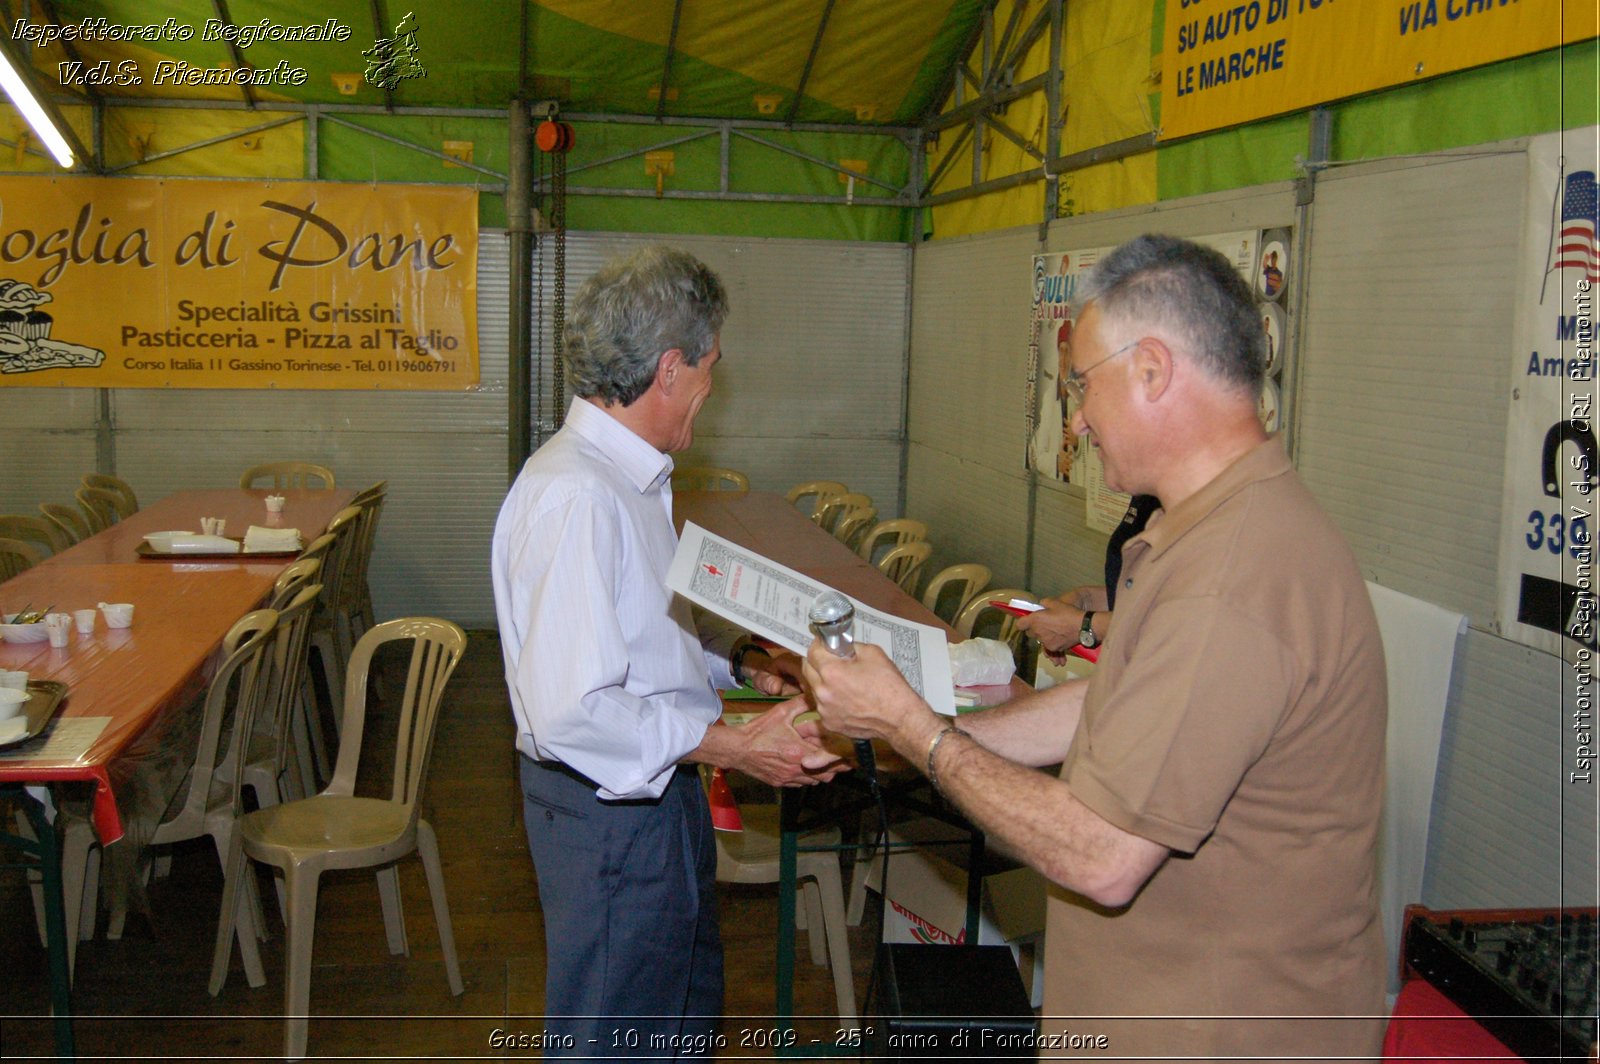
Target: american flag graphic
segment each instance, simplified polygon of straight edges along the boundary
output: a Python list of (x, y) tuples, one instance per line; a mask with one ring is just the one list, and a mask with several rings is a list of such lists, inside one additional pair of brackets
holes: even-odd
[(1600, 281), (1600, 255), (1597, 251), (1597, 227), (1600, 223), (1600, 207), (1597, 203), (1597, 181), (1595, 172), (1586, 170), (1573, 173), (1566, 178), (1559, 231), (1552, 269), (1575, 268), (1584, 270), (1590, 282)]

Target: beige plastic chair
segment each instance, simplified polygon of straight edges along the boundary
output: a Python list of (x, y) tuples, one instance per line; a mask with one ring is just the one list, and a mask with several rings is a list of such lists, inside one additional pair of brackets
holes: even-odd
[(0, 581), (7, 580), (40, 563), (44, 557), (32, 544), (19, 540), (0, 537)]
[(74, 544), (80, 542), (91, 534), (88, 522), (83, 513), (77, 506), (57, 503), (40, 503), (39, 510), (48, 519), (55, 523)]
[(0, 537), (27, 542), (45, 555), (53, 555), (69, 548), (73, 544), (65, 531), (53, 521), (43, 516), (17, 515), (2, 515), (0, 519)]
[(357, 495), (351, 505), (359, 507), (362, 512), (354, 559), (351, 564), (351, 586), (347, 589), (343, 589), (351, 643), (375, 625), (376, 621), (369, 580), (370, 565), (376, 542), (377, 530), (386, 498), (387, 481), (380, 481)]
[[(388, 621), (371, 629), (356, 646), (344, 695), (344, 736), (332, 781), (316, 796), (240, 815), (226, 867), (222, 906), (208, 990), (214, 997), (226, 982), (241, 912), (240, 884), (253, 878), (247, 859), (269, 863), (284, 874), (288, 903), (285, 1056), (296, 1060), (306, 1055), (312, 949), (319, 878), (326, 869), (375, 868), (390, 952), (408, 953), (396, 862), (413, 851), (420, 855), (428, 883), (450, 990), (457, 997), (463, 992), (435, 832), (418, 808), (445, 686), (466, 645), (465, 632), (449, 621), (418, 617)], [(411, 649), (401, 705), (396, 709), (397, 732), (392, 795), (387, 799), (354, 796), (373, 656), (379, 645), (409, 639)], [(234, 789), (234, 810), (242, 812), (238, 787)], [(251, 973), (245, 969), (253, 987), (265, 982)]]
[[(946, 567), (934, 575), (924, 589), (921, 601), (923, 605), (947, 622), (953, 624), (954, 619), (971, 599), (975, 591), (986, 586), (992, 577), (991, 569), (979, 563), (963, 563)], [(949, 609), (941, 609), (942, 600), (948, 598), (952, 603)], [(952, 593), (946, 593), (946, 588), (950, 588)]]
[(786, 493), (786, 499), (792, 504), (798, 504), (807, 517), (815, 519), (816, 513), (824, 499), (830, 496), (848, 493), (848, 487), (843, 483), (825, 480), (812, 480), (796, 485)]
[(848, 492), (827, 496), (820, 499), (813, 519), (820, 527), (832, 533), (838, 519), (845, 513), (853, 509), (874, 507), (873, 500), (866, 494)]
[[(222, 642), (222, 663), (212, 678), (203, 702), (203, 717), (195, 759), (163, 821), (156, 826), (147, 843), (151, 847), (209, 836), (216, 848), (219, 862), (226, 862), (235, 832), (233, 792), (245, 736), (268, 690), (271, 668), (269, 657), (280, 614), (265, 608), (245, 615), (229, 631)], [(244, 965), (252, 980), (265, 981), (255, 940), (266, 933), (253, 881), (246, 887), (251, 927), (238, 929)], [(108, 922), (107, 937), (120, 938), (127, 912), (113, 908)]]
[[(856, 1018), (856, 999), (846, 925), (842, 880), (836, 848), (841, 837), (837, 826), (809, 832), (800, 837), (797, 858), (797, 886), (801, 895), (812, 960), (818, 965), (831, 964), (840, 1024), (852, 1027)], [(718, 856), (716, 879), (728, 883), (778, 883), (780, 832), (777, 805), (739, 805), (744, 830), (737, 832), (715, 831)], [(807, 847), (831, 847), (812, 851)]]
[(249, 468), (240, 477), (240, 488), (267, 487), (275, 489), (333, 489), (336, 485), (333, 471), (323, 466), (304, 461), (284, 461), (260, 464)]
[(98, 488), (80, 487), (75, 494), (75, 498), (84, 512), (88, 526), (93, 534), (103, 531), (121, 519), (117, 509), (118, 497), (113, 493)]
[(868, 531), (858, 545), (857, 554), (871, 563), (878, 549), (927, 540), (928, 526), (922, 521), (909, 518), (896, 518), (879, 522)]
[(254, 791), (258, 808), (308, 796), (316, 789), (310, 752), (304, 740), (304, 717), (297, 713), (302, 704), (310, 622), (322, 586), (314, 582), (298, 587), (278, 611), (278, 622), (270, 657), (270, 674), (243, 764), (243, 783)]
[(80, 481), (82, 486), (110, 492), (116, 496), (116, 508), (120, 519), (124, 519), (139, 511), (139, 505), (136, 496), (131, 486), (125, 481), (113, 475), (96, 473), (84, 474)]
[[(997, 624), (995, 634), (988, 636), (1012, 644), (1014, 649), (1020, 636), (1015, 627), (1016, 616), (989, 605), (992, 600), (1008, 601), (1012, 598), (1022, 598), (1037, 602), (1039, 597), (1027, 590), (1018, 588), (993, 588), (979, 592), (960, 611), (953, 626), (962, 638), (972, 638), (975, 632), (990, 624)], [(995, 617), (984, 617), (991, 613)]]
[(835, 538), (848, 547), (854, 549), (868, 528), (877, 522), (877, 510), (873, 507), (859, 507), (845, 512), (836, 520), (833, 532)]
[(925, 541), (901, 544), (892, 548), (880, 559), (876, 567), (910, 595), (914, 595), (921, 570), (932, 552), (933, 546)]
[(718, 467), (687, 467), (674, 470), (671, 479), (673, 491), (729, 491), (739, 493), (748, 492), (750, 486), (747, 475), (735, 470)]
[[(314, 775), (306, 775), (307, 779), (325, 779), (331, 770), (318, 702), (310, 682), (308, 666), (303, 683), (305, 689), (299, 723), (295, 725), (297, 740), (308, 739)], [(285, 569), (274, 586), (274, 602), (284, 590), (282, 586), (288, 573), (302, 563), (313, 560), (318, 564), (317, 577), (323, 580), (322, 572), (327, 566), (331, 552), (337, 544), (337, 536), (324, 533), (305, 547), (295, 562)], [(320, 602), (313, 612), (313, 624), (317, 623), (316, 617), (327, 609), (326, 602)], [(323, 667), (324, 677), (327, 678), (327, 668)], [(324, 582), (324, 598), (327, 592)]]
[[(352, 505), (342, 510), (329, 521), (326, 534), (334, 538), (328, 549), (320, 576), (324, 590), (318, 609), (314, 613), (310, 642), (316, 651), (326, 690), (332, 704), (328, 708), (337, 726), (342, 717), (338, 703), (344, 688), (344, 672), (352, 642), (349, 631), (345, 592), (357, 548), (362, 510)], [(320, 715), (317, 724), (320, 729)]]

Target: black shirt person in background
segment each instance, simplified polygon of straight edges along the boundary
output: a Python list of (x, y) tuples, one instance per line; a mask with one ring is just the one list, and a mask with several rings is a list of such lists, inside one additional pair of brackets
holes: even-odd
[(1039, 641), (1046, 654), (1058, 663), (1069, 648), (1078, 645), (1096, 647), (1109, 636), (1122, 564), (1122, 548), (1127, 541), (1143, 531), (1150, 517), (1160, 506), (1159, 500), (1150, 495), (1133, 495), (1126, 513), (1108, 540), (1104, 566), (1105, 584), (1076, 588), (1061, 596), (1042, 599), (1044, 609), (1020, 618), (1015, 627)]

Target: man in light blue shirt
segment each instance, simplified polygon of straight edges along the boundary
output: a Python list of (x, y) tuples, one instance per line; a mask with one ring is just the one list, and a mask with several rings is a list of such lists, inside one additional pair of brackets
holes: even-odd
[(567, 321), (568, 380), (573, 399), (563, 428), (528, 460), (504, 502), (493, 537), (491, 576), (518, 738), (526, 826), (546, 919), (549, 1055), (662, 1055), (715, 1030), (722, 1006), (722, 954), (714, 893), (715, 849), (705, 796), (690, 761), (737, 769), (776, 785), (812, 784), (832, 774), (835, 758), (818, 744), (815, 724), (793, 725), (804, 702), (783, 703), (741, 728), (722, 726), (717, 688), (748, 678), (768, 694), (793, 690), (800, 663), (792, 654), (772, 656), (745, 637), (700, 637), (688, 603), (666, 589), (664, 579), (677, 542), (671, 518), (670, 455), (691, 445), (694, 419), (711, 390), (727, 303), (722, 283), (709, 268), (682, 251), (655, 246), (604, 267), (578, 291)]

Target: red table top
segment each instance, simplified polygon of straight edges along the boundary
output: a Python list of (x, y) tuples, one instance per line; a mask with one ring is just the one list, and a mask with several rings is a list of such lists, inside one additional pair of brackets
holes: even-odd
[(30, 678), (66, 682), (69, 691), (57, 718), (109, 717), (108, 724), (83, 755), (71, 760), (24, 759), (0, 760), (0, 781), (33, 783), (84, 779), (97, 783), (94, 811), (96, 828), (103, 843), (120, 837), (123, 829), (112, 791), (111, 762), (163, 714), (203, 684), (209, 659), (234, 621), (266, 599), (277, 569), (263, 565), (193, 566), (151, 563), (39, 565), (0, 585), (0, 606), (9, 613), (27, 605), (62, 612), (91, 607), (102, 601), (134, 603), (133, 626), (118, 630), (107, 628), (102, 618), (91, 636), (71, 632), (69, 646), (57, 649), (44, 642), (28, 644), (0, 643), (0, 668), (29, 671)]

